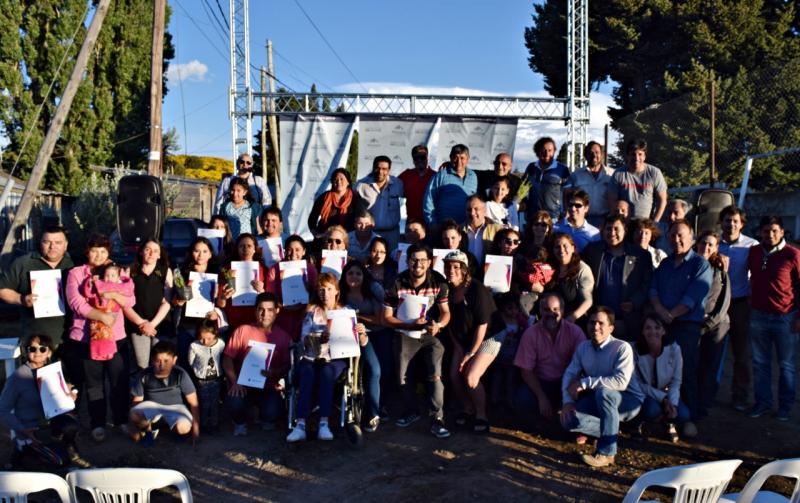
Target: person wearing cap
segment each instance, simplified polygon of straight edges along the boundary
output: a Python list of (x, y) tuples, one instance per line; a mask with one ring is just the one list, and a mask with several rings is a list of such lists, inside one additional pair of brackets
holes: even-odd
[(264, 178), (253, 173), (253, 164), (252, 157), (248, 154), (244, 153), (239, 155), (236, 162), (237, 170), (235, 174), (226, 177), (221, 181), (216, 193), (213, 214), (219, 214), (226, 196), (230, 191), (230, 185), (233, 179), (237, 177), (246, 181), (250, 191), (257, 204), (258, 202), (263, 209), (272, 205), (272, 198)]

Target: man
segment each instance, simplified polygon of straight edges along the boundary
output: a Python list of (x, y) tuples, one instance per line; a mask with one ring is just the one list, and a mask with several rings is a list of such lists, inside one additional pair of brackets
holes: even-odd
[[(655, 311), (668, 327), (668, 331), (681, 348), (683, 359), (682, 395), (693, 420), (698, 418), (698, 381), (699, 347), (702, 323), (705, 315), (704, 304), (710, 290), (713, 277), (711, 266), (704, 258), (693, 251), (694, 238), (691, 225), (685, 220), (678, 220), (669, 228), (669, 238), (673, 253), (664, 259), (654, 273), (649, 294), (652, 305)], [(688, 421), (684, 426), (684, 435), (691, 438), (696, 432), (695, 425)]]
[(406, 222), (404, 236), (404, 242), (410, 244), (423, 243), (426, 238), (426, 231), (424, 221), (410, 218)]
[(593, 140), (585, 145), (583, 152), (586, 162), (586, 166), (572, 173), (566, 184), (565, 198), (569, 199), (567, 193), (571, 190), (581, 190), (587, 193), (592, 204), (586, 218), (594, 227), (601, 227), (605, 215), (613, 208), (608, 206), (607, 190), (614, 170), (604, 164), (604, 154), (602, 146)]
[(630, 218), (630, 205), (627, 201), (623, 200), (618, 200), (615, 207), (612, 209), (612, 213), (620, 215), (624, 217), (627, 222)]
[(564, 301), (556, 292), (548, 292), (543, 294), (539, 301), (540, 321), (527, 329), (521, 337), (513, 365), (520, 367), (523, 384), (517, 394), (516, 404), (525, 404), (521, 407), (527, 412), (532, 409), (545, 419), (552, 419), (561, 406), (561, 383), (563, 375), (578, 345), (586, 340), (585, 333), (576, 325), (563, 319)]
[[(253, 405), (258, 405), (263, 429), (274, 429), (282, 413), (283, 403), (278, 382), (289, 372), (289, 349), (292, 343), (290, 335), (280, 328), (273, 325), (280, 310), (276, 296), (270, 292), (265, 292), (258, 295), (256, 299), (255, 311), (256, 323), (249, 325), (242, 325), (234, 331), (223, 353), (222, 366), (229, 385), (225, 403), (234, 425), (233, 436), (247, 436), (247, 407)], [(264, 388), (260, 389), (243, 386), (237, 383), (243, 362), (251, 347), (251, 342), (260, 342), (274, 344), (275, 349), (268, 369), (263, 373), (267, 378)]]
[(563, 406), (561, 412), (561, 422), (565, 429), (598, 438), (595, 454), (582, 454), (582, 461), (595, 468), (614, 464), (620, 422), (632, 420), (639, 412), (644, 396), (634, 375), (635, 365), (633, 349), (628, 343), (613, 337), (614, 313), (609, 309), (599, 305), (590, 316), (587, 327), (590, 340), (582, 342), (577, 348), (564, 374), (562, 381)]
[(626, 167), (617, 169), (614, 173), (608, 187), (608, 205), (610, 209), (616, 207), (617, 200), (626, 200), (630, 206), (630, 218), (651, 218), (656, 222), (660, 221), (666, 207), (668, 189), (661, 170), (656, 167), (646, 163), (647, 142), (641, 138), (629, 142), (626, 147)]
[(363, 211), (355, 217), (355, 230), (348, 233), (348, 255), (364, 263), (370, 258), (370, 249), (373, 239), (380, 236), (373, 231), (375, 225), (373, 217), (368, 211)]
[(411, 151), (412, 161), (415, 167), (404, 170), (398, 177), (403, 184), (407, 218), (424, 221), (422, 206), (420, 203), (423, 199), (426, 188), (430, 180), (436, 173), (428, 164), (428, 148), (424, 145), (416, 145)]
[[(450, 218), (463, 225), (465, 219), (464, 208), (467, 198), (477, 192), (478, 183), (477, 176), (474, 171), (468, 168), (469, 156), (469, 150), (465, 145), (459, 144), (452, 147), (450, 154), (450, 162), (432, 177), (425, 191), (423, 199), (423, 213), (426, 224), (435, 230), (445, 220)], [(430, 232), (435, 236), (439, 232)]]
[(772, 409), (772, 347), (776, 348), (779, 371), (778, 398), (778, 411), (776, 417), (779, 421), (789, 421), (796, 394), (796, 353), (798, 334), (800, 330), (800, 250), (786, 243), (784, 236), (785, 232), (780, 216), (766, 216), (759, 221), (760, 245), (749, 249), (748, 264), (751, 275), (752, 305), (750, 328), (753, 363), (755, 403), (749, 415), (755, 419)]
[(556, 224), (553, 231), (568, 234), (573, 238), (578, 254), (591, 242), (600, 241), (600, 231), (586, 220), (586, 216), (590, 209), (590, 200), (588, 194), (584, 191), (579, 189), (570, 193), (566, 210), (567, 215), (565, 220)]
[(396, 248), (399, 239), (400, 207), (400, 200), (404, 194), (404, 186), (402, 181), (390, 175), (391, 159), (387, 156), (382, 155), (376, 157), (373, 161), (372, 173), (361, 180), (356, 185), (355, 190), (361, 197), (373, 218), (375, 232), (386, 239), (390, 249)]
[[(390, 327), (398, 330), (399, 344), (398, 364), (399, 380), (402, 391), (404, 404), (404, 413), (396, 422), (397, 426), (405, 428), (418, 421), (420, 417), (416, 401), (416, 388), (414, 368), (410, 364), (416, 354), (421, 352), (424, 359), (428, 383), (429, 413), (432, 419), (431, 433), (438, 438), (450, 437), (450, 432), (445, 428), (443, 408), (444, 396), (444, 386), (442, 382), (442, 360), (445, 348), (439, 337), (443, 328), (448, 324), (450, 317), (448, 302), (448, 286), (443, 277), (431, 269), (432, 259), (432, 250), (424, 244), (414, 244), (407, 249), (407, 260), (408, 270), (401, 273), (386, 291), (384, 309), (384, 321)], [(419, 319), (409, 322), (398, 319), (396, 315), (401, 302), (409, 295), (428, 297), (427, 310)], [(415, 331), (421, 330), (423, 335), (417, 337)]]
[(512, 174), (512, 158), (510, 154), (504, 152), (497, 155), (493, 163), (494, 170), (476, 170), (476, 174), (478, 178), (478, 189), (477, 193), (485, 200), (487, 199), (487, 194), (498, 178), (503, 177), (507, 177), (509, 185), (509, 198), (514, 200), (522, 180), (521, 177)]
[(748, 409), (751, 382), (750, 323), (750, 284), (748, 270), (748, 256), (751, 247), (758, 245), (758, 241), (741, 233), (747, 221), (745, 211), (735, 206), (729, 206), (722, 210), (719, 217), (722, 233), (719, 252), (729, 258), (728, 273), (731, 285), (731, 300), (728, 312), (730, 324), (729, 337), (734, 359), (731, 390), (733, 407), (743, 412)]
[(533, 148), (538, 160), (528, 165), (526, 169), (526, 174), (531, 184), (531, 188), (527, 202), (526, 215), (532, 222), (533, 215), (538, 211), (543, 210), (549, 213), (553, 221), (557, 221), (562, 213), (562, 190), (570, 176), (569, 168), (555, 160), (556, 150), (555, 141), (549, 137), (544, 137), (536, 141)]
[(261, 216), (261, 226), (263, 231), (260, 237), (267, 239), (272, 238), (283, 238), (283, 218), (280, 209), (274, 206), (270, 206), (263, 210)]
[(473, 195), (468, 198), (466, 204), (466, 213), (467, 221), (463, 228), (468, 238), (468, 249), (475, 257), (479, 265), (483, 266), (485, 255), (493, 252), (492, 247), (493, 241), (497, 233), (504, 228), (503, 225), (487, 222), (485, 202), (477, 195)]
[[(10, 305), (19, 306), (21, 325), (20, 337), (24, 338), (32, 334), (45, 334), (51, 338), (56, 348), (61, 344), (64, 331), (69, 326), (69, 310), (67, 306), (64, 285), (66, 285), (66, 272), (74, 265), (67, 251), (68, 242), (64, 228), (56, 225), (45, 228), (41, 238), (39, 252), (31, 252), (16, 259), (7, 270), (0, 275), (0, 300)], [(41, 318), (34, 318), (33, 305), (37, 298), (32, 292), (30, 273), (34, 271), (45, 271), (54, 269), (61, 270), (61, 289), (60, 293), (67, 315)]]
[[(140, 373), (131, 385), (132, 405), (129, 415), (129, 432), (133, 440), (151, 443), (155, 438), (151, 425), (162, 419), (168, 424), (171, 430), (180, 435), (191, 434), (193, 441), (197, 440), (200, 434), (199, 413), (199, 404), (195, 387), (188, 373), (177, 365), (177, 348), (169, 341), (159, 341), (152, 349), (151, 366)], [(189, 406), (189, 410), (184, 403), (184, 399)]]
[(666, 213), (667, 215), (667, 222), (658, 222), (658, 226), (661, 233), (661, 236), (655, 247), (669, 253), (670, 249), (668, 234), (669, 227), (676, 221), (685, 219), (692, 206), (683, 199), (673, 199), (668, 202)]
[(236, 162), (237, 172), (233, 175), (225, 177), (221, 182), (217, 190), (214, 203), (214, 214), (219, 214), (221, 210), (222, 205), (229, 193), (230, 188), (230, 184), (234, 177), (238, 177), (246, 181), (249, 187), (251, 194), (256, 202), (261, 204), (262, 207), (266, 207), (272, 204), (271, 194), (263, 177), (253, 174), (253, 161), (249, 154), (244, 153), (239, 155)]

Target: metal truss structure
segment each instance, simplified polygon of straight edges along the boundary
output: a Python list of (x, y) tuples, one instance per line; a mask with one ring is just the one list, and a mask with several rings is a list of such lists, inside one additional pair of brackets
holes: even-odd
[(250, 83), (249, 19), (249, 0), (230, 0), (229, 10), (230, 66), (229, 111), (232, 129), (232, 146), (234, 159), (242, 152), (250, 154), (252, 149), (252, 91)]
[(588, 0), (572, 0), (567, 2), (567, 32), (568, 46), (567, 71), (568, 93), (568, 158), (571, 169), (578, 164), (583, 146), (587, 140), (587, 131), (590, 118), (590, 106), (588, 60)]

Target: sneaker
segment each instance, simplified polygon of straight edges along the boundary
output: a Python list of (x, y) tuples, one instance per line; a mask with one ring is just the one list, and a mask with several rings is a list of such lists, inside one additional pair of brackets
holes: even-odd
[(246, 436), (248, 433), (248, 431), (246, 423), (238, 424), (234, 423), (233, 436)]
[(404, 428), (408, 427), (418, 421), (422, 417), (418, 414), (412, 413), (404, 416), (396, 420), (395, 424), (399, 427)]
[(689, 438), (693, 438), (697, 436), (698, 432), (696, 425), (690, 421), (685, 422), (682, 427), (682, 432), (685, 437)]
[(317, 436), (318, 440), (329, 441), (334, 439), (334, 435), (331, 431), (327, 422), (320, 422), (319, 427), (318, 434)]
[(157, 430), (147, 431), (142, 438), (139, 443), (143, 447), (151, 447), (153, 446), (158, 435), (160, 430), (155, 429)]
[(772, 408), (756, 403), (750, 410), (748, 414), (750, 418), (758, 418), (767, 412)]
[(381, 419), (379, 416), (375, 416), (367, 422), (367, 423), (364, 427), (364, 431), (371, 433), (375, 432), (377, 430), (380, 423)]
[[(677, 429), (674, 423), (668, 423), (667, 426), (667, 435), (671, 442), (674, 443), (678, 443), (679, 439), (679, 435), (678, 434)], [(684, 428), (685, 430), (685, 425)]]
[(588, 465), (594, 467), (604, 467), (609, 465), (614, 464), (615, 457), (613, 456), (598, 454), (583, 454), (581, 457), (582, 461)]
[(441, 420), (435, 420), (432, 424), (431, 429), (431, 433), (438, 438), (442, 439), (447, 438), (452, 434), (446, 428), (444, 424)]
[(301, 441), (305, 441), (307, 437), (306, 436), (305, 423), (298, 423), (287, 436), (286, 441), (292, 443)]
[(778, 421), (786, 422), (790, 420), (790, 412), (788, 411), (783, 410), (779, 410), (775, 416)]
[(103, 442), (105, 440), (106, 436), (105, 428), (101, 427), (96, 427), (91, 431), (91, 435), (94, 440), (99, 443), (99, 442)]

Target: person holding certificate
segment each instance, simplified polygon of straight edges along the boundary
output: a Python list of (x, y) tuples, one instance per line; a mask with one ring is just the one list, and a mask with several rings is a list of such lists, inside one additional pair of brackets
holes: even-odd
[(302, 324), (308, 303), (304, 302), (293, 304), (286, 303), (282, 295), (282, 281), (281, 264), (291, 262), (300, 266), (305, 265), (303, 278), (306, 290), (310, 290), (310, 287), (316, 284), (317, 270), (312, 259), (307, 257), (307, 244), (303, 238), (296, 234), (288, 237), (284, 244), (284, 259), (270, 267), (266, 274), (265, 287), (266, 291), (273, 293), (282, 305), (275, 324), (291, 335), (293, 341), (299, 341)]
[[(334, 438), (329, 426), (328, 419), (332, 411), (334, 386), (338, 377), (347, 367), (348, 361), (344, 359), (330, 359), (327, 311), (343, 309), (340, 297), (341, 293), (336, 277), (328, 273), (322, 273), (318, 276), (313, 303), (309, 305), (303, 324), (301, 335), (304, 352), (298, 364), (299, 394), (297, 409), (297, 423), (287, 437), (288, 442), (304, 441), (306, 437), (306, 419), (310, 415), (315, 385), (317, 392), (320, 419), (317, 439), (329, 441)], [(366, 328), (363, 323), (357, 323), (355, 327), (362, 345), (366, 343)]]
[[(245, 232), (236, 239), (231, 258), (223, 269), (230, 270), (232, 261), (258, 262), (258, 278), (251, 281), (250, 284), (257, 294), (265, 291), (264, 280), (266, 273), (262, 260), (262, 251), (254, 235)], [(254, 317), (253, 305), (233, 306), (232, 298), (236, 292), (234, 288), (220, 280), (216, 302), (216, 306), (224, 310), (231, 331), (244, 324), (254, 322)]]
[(226, 231), (225, 232), (219, 251), (215, 251), (219, 264), (225, 261), (226, 257), (233, 253), (234, 241), (226, 215), (216, 215), (212, 215), (209, 221), (209, 229)]

